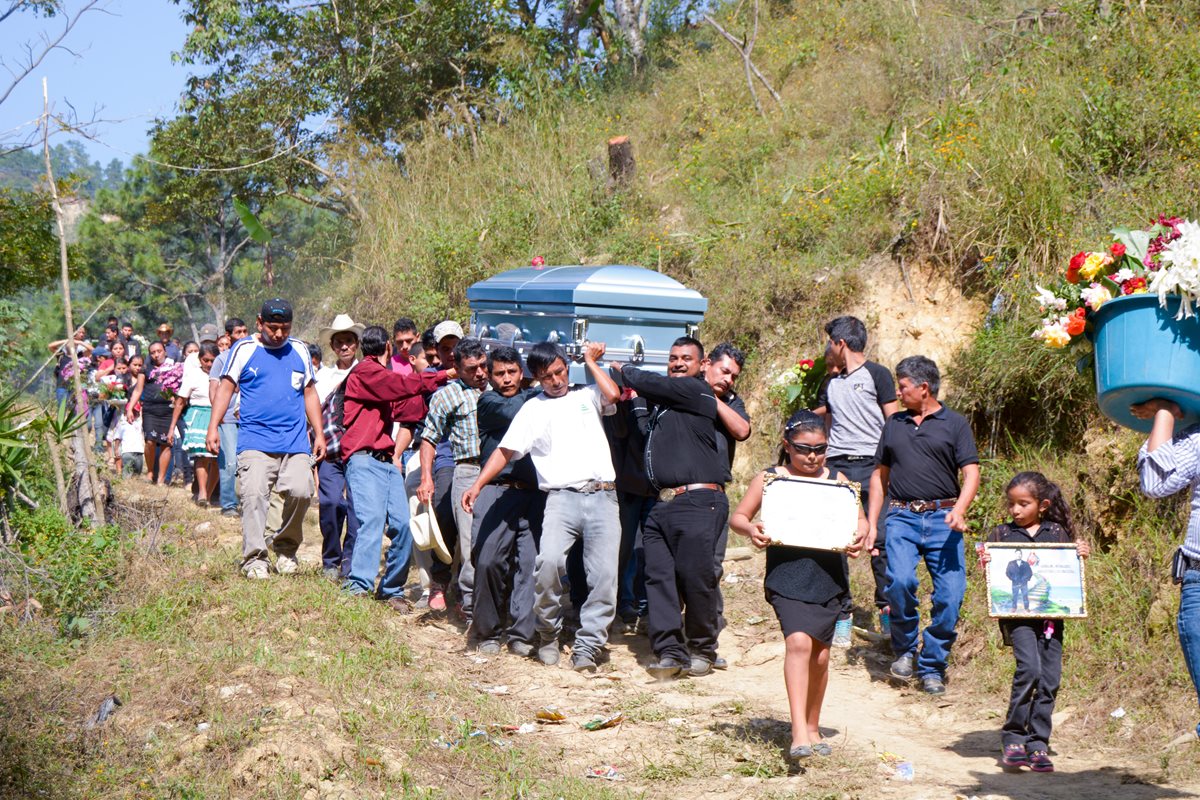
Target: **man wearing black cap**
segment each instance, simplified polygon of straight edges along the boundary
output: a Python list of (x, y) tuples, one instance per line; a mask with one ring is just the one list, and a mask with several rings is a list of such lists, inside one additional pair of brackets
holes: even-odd
[[(284, 498), (283, 523), (270, 546), (276, 553), (275, 569), (281, 573), (294, 573), (298, 567), (295, 555), (302, 540), (302, 520), (314, 492), (313, 463), (325, 456), (325, 441), (311, 363), (305, 343), (290, 337), (293, 315), (290, 302), (277, 298), (264, 302), (257, 321), (258, 334), (238, 341), (231, 349), (215, 399), (207, 436), (208, 451), (218, 453), (220, 444), (219, 425), (235, 389), (240, 393), (240, 425), (237, 448), (238, 472), (242, 505), (243, 549), (242, 571), (250, 578), (269, 578), (268, 545), (265, 535), (267, 513), (272, 489)], [(314, 443), (309, 446), (309, 426), (313, 431)]]

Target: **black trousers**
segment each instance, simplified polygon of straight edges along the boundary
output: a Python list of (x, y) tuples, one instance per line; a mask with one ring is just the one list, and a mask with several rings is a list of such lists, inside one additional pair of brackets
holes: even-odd
[[(458, 534), (451, 495), (454, 473), (454, 466), (448, 466), (434, 472), (434, 494), (432, 498), (432, 509), (448, 551), (453, 554), (457, 548)], [(432, 582), (446, 589), (450, 587), (452, 577), (451, 566), (435, 558), (430, 570)]]
[[(870, 557), (875, 586), (874, 601), (877, 609), (883, 609), (889, 605), (886, 593), (888, 584), (887, 569), (885, 514), (887, 510), (886, 502), (878, 522), (876, 546), (880, 555)], [(850, 480), (861, 483), (861, 501), (864, 511), (868, 508), (870, 481), (875, 465), (873, 460), (849, 460), (841, 456), (832, 456), (827, 459), (827, 466), (833, 471), (841, 473)], [(848, 593), (843, 609), (843, 614), (850, 614), (854, 605)], [(847, 558), (843, 554), (842, 558), (849, 586), (849, 564)]]
[(1061, 679), (1063, 620), (1053, 620), (1054, 632), (1050, 638), (1045, 637), (1045, 620), (1002, 621), (1010, 639), (1016, 663), (1008, 712), (1002, 731), (1002, 744), (1024, 744), (1029, 751), (1047, 748), (1050, 738), (1055, 700)]
[(671, 501), (658, 503), (649, 514), (643, 532), (648, 609), (647, 626), (651, 646), (657, 658), (687, 665), (692, 656), (715, 660), (719, 633), (718, 612), (718, 581), (713, 562), (718, 539), (727, 523), (728, 499), (722, 491), (702, 489), (683, 493)]
[(534, 607), (534, 570), (546, 494), (538, 490), (489, 485), (481, 490), (475, 504), (473, 518), (472, 558), (475, 565), (472, 625), (478, 641), (499, 639), (506, 632), (509, 642), (533, 643), (535, 626)]

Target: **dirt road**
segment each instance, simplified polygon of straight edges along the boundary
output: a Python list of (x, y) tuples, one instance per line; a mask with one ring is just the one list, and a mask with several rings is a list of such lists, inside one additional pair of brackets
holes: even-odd
[[(1007, 773), (998, 767), (999, 726), (1007, 698), (973, 696), (952, 686), (943, 698), (932, 698), (886, 679), (887, 655), (865, 640), (836, 655), (822, 725), (836, 752), (831, 758), (814, 758), (789, 773), (781, 756), (789, 741), (787, 704), (782, 679), (783, 646), (773, 616), (761, 596), (761, 558), (726, 564), (730, 625), (722, 635), (721, 651), (731, 663), (729, 671), (663, 685), (649, 679), (642, 666), (651, 658), (645, 637), (613, 634), (610, 660), (595, 677), (580, 676), (563, 667), (550, 668), (507, 654), (488, 659), (466, 651), (462, 634), (448, 619), (429, 615), (390, 618), (419, 661), (447, 668), (462, 681), (504, 703), (514, 725), (533, 721), (538, 710), (553, 705), (568, 719), (563, 725), (537, 725), (532, 733), (508, 736), (511, 745), (553, 748), (564, 775), (578, 775), (595, 766), (612, 766), (625, 780), (617, 785), (644, 797), (688, 797), (1005, 798), (1024, 800), (1147, 800), (1162, 798), (1200, 798), (1200, 786), (1162, 785), (1160, 765), (1130, 757), (1123, 751), (1101, 752), (1077, 746), (1065, 738), (1055, 741), (1055, 774)], [(300, 555), (310, 568), (290, 580), (318, 580), (319, 546), (315, 514)], [(240, 550), (238, 521), (214, 517), (223, 549)], [(913, 765), (913, 781), (901, 781), (881, 762), (883, 753), (895, 754)], [(624, 723), (608, 730), (584, 731), (579, 722), (623, 712)], [(1200, 757), (1200, 743), (1179, 743), (1173, 758)]]

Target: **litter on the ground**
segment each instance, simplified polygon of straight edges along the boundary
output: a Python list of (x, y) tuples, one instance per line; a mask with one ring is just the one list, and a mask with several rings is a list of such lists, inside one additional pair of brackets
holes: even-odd
[(494, 726), (501, 732), (507, 734), (528, 734), (537, 731), (537, 726), (533, 723), (524, 723), (520, 725), (504, 725)]
[(734, 584), (738, 583), (740, 579), (738, 575), (734, 574), (730, 574), (725, 577), (723, 582), (727, 584)]
[(1124, 717), (1127, 713), (1123, 707), (1119, 707), (1110, 713), (1110, 717), (1116, 719), (1120, 719)]
[(904, 757), (890, 752), (884, 752), (878, 754), (883, 769), (891, 777), (903, 781), (912, 781), (914, 778), (914, 766), (911, 762), (904, 759)]
[(202, 722), (197, 724), (196, 728), (197, 732), (203, 732), (207, 730), (211, 727), (211, 723), (206, 722)]
[(761, 624), (766, 621), (766, 618), (762, 616), (755, 616), (747, 619), (747, 624), (752, 625), (757, 625)]
[(601, 730), (617, 726), (624, 721), (624, 716), (623, 712), (617, 712), (609, 717), (597, 717), (583, 724), (582, 727), (589, 731), (594, 731)]
[(118, 707), (122, 705), (121, 701), (114, 695), (110, 695), (101, 702), (96, 714), (85, 723), (85, 728), (94, 728), (106, 722), (112, 715)]
[(535, 718), (537, 722), (545, 724), (559, 724), (565, 721), (566, 717), (554, 706), (546, 706), (536, 711)]
[(493, 695), (505, 695), (509, 694), (509, 687), (506, 685), (497, 685), (487, 686), (477, 683), (471, 683), (470, 686), (478, 691)]
[(669, 718), (667, 721), (668, 724), (675, 727), (679, 727), (685, 725), (685, 720), (682, 718), (676, 717), (674, 718)]
[(611, 765), (599, 765), (601, 766), (592, 767), (586, 770), (585, 777), (612, 781), (622, 781), (626, 779)]

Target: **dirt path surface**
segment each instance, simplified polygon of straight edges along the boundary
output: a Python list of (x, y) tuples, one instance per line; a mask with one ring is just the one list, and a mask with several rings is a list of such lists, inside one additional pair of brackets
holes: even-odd
[[(1056, 742), (1055, 774), (1005, 773), (998, 767), (999, 727), (1007, 698), (980, 698), (951, 686), (944, 698), (931, 698), (886, 679), (888, 655), (861, 637), (850, 651), (836, 651), (822, 727), (835, 749), (833, 757), (811, 759), (789, 772), (781, 756), (789, 741), (788, 712), (782, 677), (783, 645), (774, 619), (761, 594), (761, 557), (726, 562), (725, 590), (730, 624), (721, 637), (721, 652), (731, 663), (728, 671), (667, 684), (654, 683), (643, 670), (650, 657), (646, 637), (615, 633), (610, 644), (611, 659), (596, 676), (579, 676), (564, 665), (552, 669), (509, 654), (487, 659), (467, 650), (461, 631), (446, 618), (433, 615), (387, 616), (387, 623), (414, 653), (414, 662), (447, 669), (472, 688), (501, 702), (514, 727), (526, 724), (532, 732), (487, 732), (504, 746), (539, 747), (552, 751), (563, 775), (580, 775), (594, 767), (611, 766), (624, 780), (596, 785), (653, 798), (718, 797), (907, 798), (1017, 798), (1021, 800), (1148, 800), (1160, 798), (1200, 798), (1200, 787), (1155, 783), (1161, 774), (1156, 764), (1137, 760), (1122, 751), (1103, 752), (1077, 747), (1065, 737)], [(310, 513), (300, 557), (306, 568), (301, 575), (274, 579), (319, 581), (319, 537), (315, 513)], [(211, 516), (219, 544), (230, 562), (241, 549), (238, 521)], [(904, 782), (883, 764), (883, 753), (895, 754), (913, 765), (914, 779)], [(621, 712), (624, 722), (607, 730), (585, 731), (581, 723)], [(550, 706), (567, 718), (560, 724), (535, 724), (538, 711)], [(1181, 743), (1186, 758), (1200, 753), (1200, 745)]]

